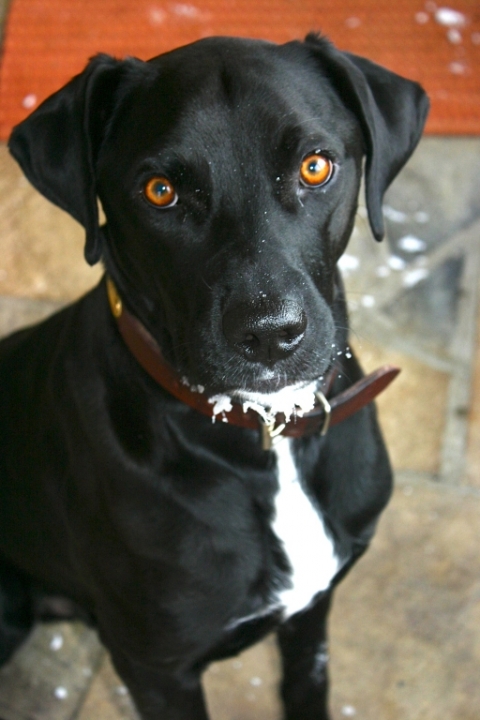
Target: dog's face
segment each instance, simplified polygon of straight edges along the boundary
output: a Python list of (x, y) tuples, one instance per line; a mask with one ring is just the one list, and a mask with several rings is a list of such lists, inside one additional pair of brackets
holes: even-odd
[[(271, 393), (287, 386), (313, 382), (328, 369), (344, 331), (336, 265), (352, 231), (364, 153), (367, 157), (367, 201), (372, 227), (378, 238), (382, 234), (381, 199), (384, 190), (411, 152), (420, 134), (427, 106), (420, 88), (364, 61), (347, 56), (316, 39), (279, 46), (263, 42), (216, 38), (199, 42), (144, 63), (99, 58), (80, 76), (39, 110), (37, 127), (18, 126), (10, 145), (27, 174), (44, 193), (83, 222), (89, 235), (87, 259), (95, 261), (101, 254), (126, 303), (154, 335), (168, 361), (193, 384), (205, 386), (210, 393)], [(74, 121), (72, 147), (58, 149), (79, 166), (69, 174), (82, 184), (75, 200), (38, 170), (31, 147), (25, 153), (25, 137), (50, 121), (49, 145), (68, 104), (68, 115), (81, 111), (82, 123)], [(108, 221), (103, 236), (97, 231), (94, 203), (98, 193)], [(408, 109), (394, 115), (400, 94)], [(73, 148), (84, 157), (74, 159)], [(395, 139), (398, 149), (388, 147)]]
[(326, 79), (318, 78), (314, 63), (305, 62), (304, 52), (265, 44), (212, 42), (193, 45), (151, 62), (151, 77), (122, 103), (100, 155), (98, 166), (98, 191), (108, 219), (109, 265), (113, 265), (126, 299), (135, 298), (137, 312), (145, 319), (169, 361), (193, 383), (206, 386), (211, 392), (253, 391), (270, 392), (291, 384), (316, 380), (330, 363), (336, 330), (332, 309), (335, 292), (335, 264), (351, 233), (360, 181), (363, 146), (359, 124)]

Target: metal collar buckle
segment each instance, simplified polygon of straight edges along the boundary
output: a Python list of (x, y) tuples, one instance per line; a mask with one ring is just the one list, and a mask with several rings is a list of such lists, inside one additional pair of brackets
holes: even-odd
[[(282, 434), (286, 427), (287, 423), (281, 423), (277, 426), (275, 418), (267, 422), (263, 417), (259, 416), (261, 428), (261, 441), (263, 450), (271, 450), (282, 438)], [(321, 391), (316, 391), (315, 396), (322, 407), (325, 415), (322, 427), (319, 432), (321, 436), (326, 435), (330, 425), (332, 408), (330, 404)]]
[(330, 425), (332, 408), (330, 404), (322, 392), (318, 391), (314, 393), (317, 399), (322, 406), (325, 414), (325, 417), (323, 425), (320, 431), (320, 435), (322, 436), (326, 435)]
[(274, 445), (279, 442), (282, 438), (281, 434), (286, 427), (286, 423), (282, 423), (275, 427), (276, 421), (275, 419), (268, 421), (264, 420), (261, 416), (259, 416), (261, 427), (261, 434), (262, 450), (271, 450)]
[(123, 305), (122, 301), (112, 280), (107, 276), (106, 281), (107, 293), (111, 311), (114, 317), (118, 319), (122, 315), (123, 309)]

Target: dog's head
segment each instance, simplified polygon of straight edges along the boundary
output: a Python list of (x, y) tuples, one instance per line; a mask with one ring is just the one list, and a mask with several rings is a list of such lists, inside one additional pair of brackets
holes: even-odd
[[(9, 147), (32, 183), (46, 196), (86, 226), (86, 258), (91, 265), (102, 258), (129, 309), (148, 327), (172, 365), (193, 383), (206, 386), (211, 393), (268, 392), (316, 380), (328, 368), (344, 331), (336, 264), (352, 232), (364, 156), (368, 215), (375, 238), (383, 236), (382, 199), (385, 190), (408, 158), (419, 140), (429, 106), (421, 87), (361, 58), (337, 51), (329, 42), (311, 34), (305, 41), (283, 45), (229, 38), (206, 39), (145, 62), (97, 56), (83, 72), (49, 99), (13, 131)], [(108, 225), (99, 229), (97, 196), (104, 207)]]

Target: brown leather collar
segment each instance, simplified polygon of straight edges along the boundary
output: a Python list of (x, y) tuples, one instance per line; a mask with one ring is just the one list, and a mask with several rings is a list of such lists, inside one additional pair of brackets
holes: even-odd
[(269, 423), (265, 422), (261, 416), (253, 409), (244, 410), (240, 403), (232, 403), (232, 408), (217, 415), (214, 414), (214, 405), (204, 394), (188, 386), (162, 356), (159, 346), (140, 321), (131, 314), (124, 306), (111, 279), (107, 278), (107, 289), (110, 306), (123, 339), (133, 355), (150, 376), (173, 396), (204, 415), (245, 428), (260, 430), (264, 449), (270, 449), (275, 439), (283, 436), (296, 438), (316, 433), (325, 434), (328, 428), (343, 421), (368, 404), (391, 383), (401, 370), (397, 366), (385, 365), (355, 383), (349, 388), (335, 397), (327, 399), (337, 371), (333, 370), (323, 383), (322, 389), (325, 395), (321, 392), (316, 393), (318, 405), (312, 410), (285, 422), (285, 417), (280, 413)]

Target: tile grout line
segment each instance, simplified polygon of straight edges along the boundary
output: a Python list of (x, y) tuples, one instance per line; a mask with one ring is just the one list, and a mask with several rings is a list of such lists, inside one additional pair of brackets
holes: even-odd
[(409, 288), (404, 283), (405, 277), (414, 270), (425, 269), (431, 272), (440, 266), (447, 260), (453, 257), (457, 257), (469, 252), (476, 247), (480, 233), (480, 217), (475, 217), (469, 224), (456, 231), (453, 235), (445, 240), (426, 255), (426, 264), (419, 258), (410, 263), (406, 269), (388, 278), (388, 283), (379, 294), (377, 312), (385, 311), (394, 300)]
[(442, 444), (439, 480), (442, 484), (459, 485), (464, 481), (466, 469), (466, 454), (467, 448), (469, 411), (472, 393), (473, 375), (477, 335), (477, 312), (479, 292), (480, 266), (480, 248), (471, 246), (465, 253), (463, 270), (458, 303), (457, 321), (450, 347), (450, 354), (453, 360), (452, 371), (447, 400), (446, 419)]
[(468, 485), (452, 484), (440, 481), (438, 473), (432, 473), (427, 471), (403, 470), (394, 470), (395, 487), (399, 489), (414, 488), (428, 488), (437, 492), (452, 494), (459, 497), (472, 497), (480, 500), (480, 488), (473, 487)]
[(107, 655), (106, 650), (102, 645), (97, 657), (94, 668), (92, 668), (92, 673), (88, 680), (85, 684), (81, 693), (80, 693), (76, 707), (70, 715), (68, 720), (77, 720), (80, 715), (91, 690), (94, 682)]

